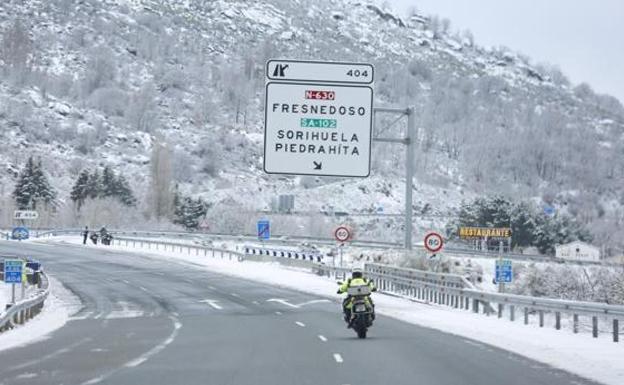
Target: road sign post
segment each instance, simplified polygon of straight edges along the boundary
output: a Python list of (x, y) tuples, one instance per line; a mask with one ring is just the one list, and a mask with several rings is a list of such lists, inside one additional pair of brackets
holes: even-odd
[(21, 226), (13, 228), (13, 229), (11, 233), (11, 238), (14, 240), (19, 240), (19, 241), (28, 239), (29, 237), (29, 232), (28, 228)]
[(17, 210), (15, 211), (14, 212), (14, 219), (17, 220), (35, 220), (39, 218), (39, 215), (37, 211), (27, 210)]
[(443, 247), (444, 242), (442, 236), (435, 232), (430, 232), (425, 235), (424, 241), (424, 246), (430, 253), (434, 254), (440, 251)]
[(267, 78), (265, 106), (264, 171), (270, 174), (285, 174), (350, 177), (366, 177), (370, 174), (373, 115), (373, 84), (374, 70), (371, 64), (280, 60), (269, 60), (267, 64)]
[(262, 241), (271, 239), (270, 238), (270, 224), (269, 220), (259, 220), (257, 223), (257, 234), (258, 238)]
[(343, 267), (343, 250), (345, 243), (349, 241), (352, 237), (352, 233), (350, 229), (346, 226), (338, 226), (334, 231), (334, 235), (335, 239), (339, 242), (340, 254), (340, 267)]
[(495, 269), (495, 279), (499, 286), (499, 292), (504, 292), (504, 285), (513, 282), (513, 265), (511, 259), (503, 259), (502, 257), (496, 260)]
[(12, 304), (15, 304), (15, 284), (22, 283), (23, 261), (18, 259), (4, 259), (4, 281), (8, 284), (12, 284)]

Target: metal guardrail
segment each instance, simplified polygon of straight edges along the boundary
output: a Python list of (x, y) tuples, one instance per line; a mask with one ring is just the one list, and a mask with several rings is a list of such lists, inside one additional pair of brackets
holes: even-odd
[(204, 246), (191, 244), (186, 244), (171, 242), (151, 240), (116, 237), (113, 240), (113, 245), (123, 246), (137, 248), (146, 248), (149, 250), (159, 251), (158, 250), (184, 253), (186, 250), (186, 254), (200, 256), (210, 256), (214, 258), (219, 258), (233, 260), (233, 259), (241, 261), (245, 259), (245, 254), (235, 251), (224, 249)]
[(41, 283), (39, 289), (28, 297), (16, 303), (0, 313), (0, 332), (13, 328), (17, 324), (22, 324), (40, 313), (49, 294), (49, 284), (47, 276), (43, 272), (39, 272), (40, 280)]
[[(524, 324), (529, 324), (530, 315), (537, 315), (539, 319), (539, 327), (545, 327), (545, 314), (553, 314), (555, 319), (554, 329), (560, 330), (562, 323), (562, 314), (571, 317), (573, 334), (579, 333), (579, 315), (591, 318), (591, 328), (593, 337), (597, 339), (599, 332), (599, 319), (610, 324), (613, 342), (619, 342), (620, 329), (619, 320), (624, 318), (624, 306), (590, 302), (563, 300), (499, 293), (493, 293), (475, 290), (470, 283), (462, 277), (449, 274), (432, 273), (411, 269), (407, 269), (375, 264), (366, 264), (366, 273), (369, 278), (373, 279), (380, 291), (409, 298), (427, 303), (433, 303), (458, 309), (471, 310), (475, 313), (482, 312), (487, 315), (497, 314), (498, 318), (502, 318), (506, 310), (511, 321), (516, 321), (516, 309), (522, 309), (524, 318)], [(318, 266), (319, 273), (331, 276), (344, 278), (347, 272), (343, 269), (326, 266)]]
[[(112, 235), (151, 237), (164, 237), (190, 239), (233, 240), (253, 242), (258, 240), (255, 235), (236, 235), (217, 233), (198, 233), (163, 231), (145, 231), (109, 230)], [(551, 262), (571, 265), (590, 266), (621, 266), (621, 264), (603, 261), (582, 261), (566, 260), (550, 256), (531, 254), (505, 253), (505, 257), (515, 260), (534, 262)], [(336, 246), (336, 240), (329, 238), (323, 238), (304, 236), (280, 235), (274, 235), (273, 239), (262, 241), (266, 244), (276, 244), (297, 246), (304, 242), (312, 242), (316, 244), (327, 246)], [(447, 245), (442, 252), (445, 255), (458, 258), (490, 258), (494, 259), (499, 257), (498, 252), (486, 252)], [(402, 245), (396, 243), (364, 240), (356, 240), (349, 243), (352, 247), (386, 250), (393, 249), (402, 250)], [(40, 237), (75, 234), (79, 234), (84, 230), (78, 229), (65, 229), (61, 230), (49, 230), (41, 232), (33, 232), (32, 237)], [(414, 245), (415, 250), (424, 250), (424, 245)]]
[[(619, 342), (620, 329), (619, 320), (624, 318), (624, 306), (599, 303), (574, 301), (496, 293), (492, 293), (476, 290), (473, 285), (462, 276), (450, 274), (428, 272), (412, 269), (370, 263), (365, 265), (368, 277), (374, 280), (380, 291), (428, 303), (433, 303), (458, 309), (471, 310), (476, 313), (482, 312), (487, 315), (497, 314), (498, 318), (503, 318), (506, 309), (512, 322), (516, 320), (516, 309), (523, 309), (524, 324), (529, 324), (529, 317), (536, 314), (539, 318), (539, 326), (544, 327), (546, 314), (555, 314), (555, 329), (561, 329), (562, 314), (572, 318), (572, 327), (574, 334), (579, 332), (579, 316), (591, 317), (592, 336), (597, 339), (599, 332), (599, 319), (611, 321), (613, 342)], [(153, 247), (157, 250), (162, 246), (164, 251), (168, 248), (191, 254), (194, 249), (196, 255), (226, 256), (242, 260), (246, 258), (245, 254), (229, 250), (187, 244), (116, 237), (113, 242), (124, 242), (128, 245)], [(350, 273), (350, 269), (330, 266), (310, 262), (309, 266), (313, 267), (317, 274), (343, 278)], [(148, 234), (143, 232), (124, 232), (139, 235)], [(171, 232), (165, 235), (171, 237)], [(285, 259), (279, 257), (275, 260)], [(148, 233), (155, 235), (159, 233)], [(236, 239), (242, 238), (232, 236)]]

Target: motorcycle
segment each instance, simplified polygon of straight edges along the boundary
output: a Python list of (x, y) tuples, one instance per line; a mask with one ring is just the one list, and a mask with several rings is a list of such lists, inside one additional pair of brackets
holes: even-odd
[[(374, 308), (369, 298), (372, 291), (370, 287), (366, 285), (361, 286), (355, 286), (347, 288), (347, 293), (350, 299), (351, 305), (349, 319), (344, 319), (348, 323), (350, 328), (353, 328), (359, 338), (362, 339), (366, 338), (368, 329), (372, 326), (375, 317)], [(339, 284), (343, 284), (340, 281)]]

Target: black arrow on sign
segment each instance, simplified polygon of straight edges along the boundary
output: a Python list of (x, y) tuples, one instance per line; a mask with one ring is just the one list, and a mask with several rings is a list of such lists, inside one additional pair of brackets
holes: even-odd
[(322, 162), (319, 162), (313, 161), (314, 165), (314, 170), (321, 170), (322, 168)]

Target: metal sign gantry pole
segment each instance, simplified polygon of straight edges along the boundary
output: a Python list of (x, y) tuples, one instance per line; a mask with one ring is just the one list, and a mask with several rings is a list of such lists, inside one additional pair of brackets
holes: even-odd
[(412, 206), (413, 200), (412, 196), (413, 188), (414, 160), (415, 151), (414, 147), (417, 137), (414, 112), (414, 107), (411, 106), (403, 109), (399, 108), (375, 107), (373, 110), (374, 114), (381, 113), (399, 114), (407, 116), (407, 136), (403, 138), (382, 138), (374, 136), (372, 140), (375, 142), (398, 143), (403, 144), (407, 146), (406, 159), (406, 176), (405, 199), (405, 230), (404, 247), (408, 250), (412, 250), (412, 215), (413, 211)]

